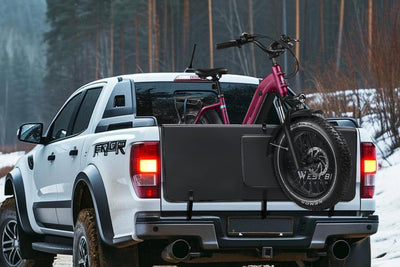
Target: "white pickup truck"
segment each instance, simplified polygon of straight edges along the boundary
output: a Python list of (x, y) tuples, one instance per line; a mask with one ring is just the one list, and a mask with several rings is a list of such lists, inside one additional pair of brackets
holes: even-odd
[(34, 149), (20, 159), (13, 170), (6, 176), (5, 193), (8, 197), (0, 208), (0, 266), (52, 266), (55, 254), (73, 254), (73, 266), (149, 266), (167, 264), (205, 266), (238, 266), (267, 263), (284, 266), (370, 266), (370, 236), (378, 229), (378, 216), (374, 215), (375, 203), (373, 198), (376, 167), (375, 148), (367, 132), (350, 119), (334, 119), (330, 120), (347, 140), (352, 162), (351, 179), (346, 192), (338, 204), (329, 210), (315, 211), (301, 208), (285, 195), (276, 180), (267, 143), (281, 120), (275, 109), (270, 112), (264, 124), (240, 125), (250, 100), (260, 80), (252, 77), (226, 74), (220, 79), (232, 125), (219, 124), (218, 112), (205, 114), (198, 125), (187, 124), (204, 104), (216, 102), (216, 93), (211, 83), (200, 79), (193, 73), (152, 73), (127, 75), (99, 80), (88, 84), (75, 91), (62, 107), (44, 134), (42, 123), (28, 123), (21, 126), (18, 134), (19, 140), (38, 144)]

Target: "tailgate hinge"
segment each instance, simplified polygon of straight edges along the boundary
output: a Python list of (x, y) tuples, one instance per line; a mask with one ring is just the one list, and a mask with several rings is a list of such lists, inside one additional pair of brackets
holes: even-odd
[(264, 190), (263, 191), (263, 198), (261, 208), (261, 213), (262, 219), (265, 219), (267, 215), (267, 189), (266, 189)]
[(194, 196), (194, 192), (193, 190), (189, 190), (188, 193), (187, 211), (187, 220), (190, 220), (192, 217), (193, 206)]

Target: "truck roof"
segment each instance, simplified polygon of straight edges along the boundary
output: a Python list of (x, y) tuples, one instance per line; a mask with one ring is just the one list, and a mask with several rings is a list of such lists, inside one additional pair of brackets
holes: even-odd
[[(136, 82), (171, 82), (175, 80), (178, 76), (189, 75), (187, 76), (195, 75), (195, 73), (183, 72), (161, 72), (157, 73), (141, 73), (121, 75), (112, 77), (106, 78), (92, 82), (84, 86), (96, 83), (109, 81), (118, 77), (134, 80)], [(227, 74), (222, 76), (220, 80), (221, 82), (242, 83), (254, 84), (258, 84), (261, 79), (253, 77), (248, 76), (231, 74)]]

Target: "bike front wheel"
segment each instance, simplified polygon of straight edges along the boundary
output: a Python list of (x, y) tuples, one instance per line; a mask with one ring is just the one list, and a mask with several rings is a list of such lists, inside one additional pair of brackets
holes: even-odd
[(276, 177), (286, 195), (301, 207), (313, 210), (321, 210), (333, 207), (336, 204), (344, 197), (350, 181), (351, 163), (349, 150), (346, 142), (342, 135), (328, 122), (321, 117), (311, 116), (313, 117), (301, 118), (293, 121), (290, 126), (290, 130), (296, 157), (300, 169), (296, 169), (291, 152), (288, 146), (287, 137), (283, 131), (279, 134), (276, 140), (276, 148), (274, 154), (274, 162)]

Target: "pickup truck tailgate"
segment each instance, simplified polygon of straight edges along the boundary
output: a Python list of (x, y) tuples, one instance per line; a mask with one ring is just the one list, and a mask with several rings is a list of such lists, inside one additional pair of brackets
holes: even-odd
[[(195, 202), (194, 210), (219, 210), (222, 202), (237, 202), (232, 205), (238, 209), (250, 210), (259, 209), (261, 201), (266, 200), (270, 209), (279, 209), (281, 203), (290, 201), (280, 187), (274, 173), (272, 148), (268, 145), (278, 126), (273, 125), (267, 126), (263, 129), (261, 125), (162, 125), (161, 130), (162, 160), (162, 201), (161, 206), (162, 210), (184, 210), (191, 196)], [(357, 210), (361, 202), (357, 198), (356, 182), (357, 174), (357, 130), (353, 128), (343, 128), (339, 129), (347, 140), (352, 156), (352, 182), (342, 203), (338, 204), (339, 208)], [(302, 209), (293, 203), (293, 209)], [(285, 209), (289, 208), (285, 204)]]

